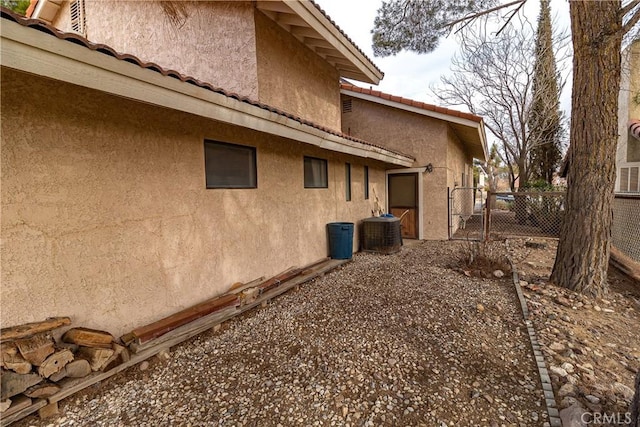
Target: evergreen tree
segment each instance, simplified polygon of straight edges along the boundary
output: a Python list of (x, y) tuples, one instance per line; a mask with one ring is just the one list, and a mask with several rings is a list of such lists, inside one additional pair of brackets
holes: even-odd
[(536, 41), (535, 56), (535, 64), (533, 80), (533, 96), (528, 124), (529, 128), (530, 148), (530, 164), (532, 180), (543, 180), (552, 185), (554, 174), (561, 160), (562, 152), (562, 139), (564, 132), (562, 121), (562, 114), (559, 108), (559, 100), (561, 89), (559, 83), (560, 78), (557, 69), (553, 48), (552, 31), (549, 0), (541, 0)]
[(0, 6), (7, 8), (21, 15), (25, 15), (26, 11), (29, 6), (30, 2), (29, 0), (0, 0)]

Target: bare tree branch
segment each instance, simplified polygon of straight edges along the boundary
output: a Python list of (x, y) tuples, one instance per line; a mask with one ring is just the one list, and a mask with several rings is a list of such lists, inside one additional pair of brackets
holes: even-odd
[(631, 2), (621, 8), (620, 13), (620, 18), (623, 19), (625, 15), (626, 15), (636, 7), (640, 4), (640, 0), (632, 0)]
[(452, 27), (459, 23), (466, 21), (474, 20), (480, 17), (496, 11), (505, 8), (512, 6), (519, 3), (525, 4), (527, 0), (516, 0), (509, 3), (501, 5), (470, 15), (464, 17), (453, 21), (447, 24), (446, 23), (446, 27)]
[[(631, 17), (624, 25), (622, 29), (624, 34), (628, 33), (639, 21), (640, 23), (640, 6)], [(636, 7), (640, 4), (640, 0), (637, 0), (634, 2)]]
[(496, 34), (498, 36), (511, 21), (515, 15), (519, 12), (526, 2), (526, 0), (522, 0), (519, 6), (513, 10), (509, 17), (506, 20), (503, 25), (500, 29)]

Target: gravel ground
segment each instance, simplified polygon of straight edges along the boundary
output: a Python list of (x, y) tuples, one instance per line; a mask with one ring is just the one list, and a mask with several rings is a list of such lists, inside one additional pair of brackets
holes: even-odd
[(210, 331), (171, 349), (168, 358), (154, 358), (144, 371), (137, 366), (93, 388), (62, 401), (59, 419), (41, 420), (31, 416), (19, 425), (77, 425), (108, 426), (217, 425), (286, 426), (290, 425), (401, 426), (542, 426), (546, 418), (543, 395), (513, 286), (508, 279), (471, 278), (449, 268), (465, 244), (454, 242), (422, 242), (394, 255), (356, 254), (353, 262), (276, 299), (267, 306), (226, 322), (218, 332)]
[(513, 240), (510, 247), (520, 260), (518, 267), (522, 279), (521, 283), (550, 373), (561, 415), (566, 413), (565, 420), (573, 418), (579, 420), (584, 412), (589, 413), (583, 419), (597, 420), (596, 414), (606, 414), (613, 419), (613, 423), (592, 421), (592, 426), (624, 424), (618, 420), (624, 420), (634, 394), (634, 379), (640, 367), (640, 283), (626, 277), (610, 266), (608, 278), (610, 289), (606, 298), (591, 299), (566, 289), (548, 284), (557, 244), (554, 240), (545, 241), (545, 249), (525, 249), (525, 240)]

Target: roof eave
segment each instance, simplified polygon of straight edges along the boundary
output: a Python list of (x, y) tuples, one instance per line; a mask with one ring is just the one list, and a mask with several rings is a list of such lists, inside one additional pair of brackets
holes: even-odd
[(321, 147), (329, 150), (377, 160), (390, 164), (407, 167), (413, 164), (414, 158), (377, 147), (355, 141), (333, 134), (265, 109), (153, 71), (82, 46), (4, 19), (1, 26), (0, 62), (2, 66), (32, 74), (89, 88), (122, 97), (196, 115)]
[[(341, 76), (372, 84), (378, 85), (384, 74), (370, 59), (366, 57), (358, 47), (311, 1), (295, 0), (281, 1), (257, 0), (257, 7), (264, 12), (272, 19), (308, 47), (333, 65), (339, 72)], [(323, 40), (331, 46), (328, 52), (326, 47), (316, 45), (313, 40)], [(302, 20), (298, 22), (285, 19), (287, 14), (294, 14)]]

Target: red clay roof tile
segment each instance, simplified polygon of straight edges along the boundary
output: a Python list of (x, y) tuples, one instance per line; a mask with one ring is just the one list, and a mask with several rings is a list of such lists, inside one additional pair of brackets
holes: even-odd
[(464, 118), (479, 123), (483, 120), (481, 117), (473, 114), (425, 103), (418, 101), (392, 95), (375, 90), (368, 89), (353, 85), (344, 83), (341, 83), (341, 89), (365, 94), (400, 103), (411, 106), (430, 111), (434, 111), (440, 113), (456, 117)]
[(122, 54), (117, 52), (112, 48), (104, 44), (94, 43), (76, 33), (65, 33), (39, 19), (32, 19), (17, 14), (4, 7), (0, 7), (0, 18), (15, 22), (23, 26), (49, 34), (63, 40), (80, 45), (95, 51), (158, 73), (164, 76), (175, 78), (185, 83), (191, 84), (222, 95), (263, 109), (314, 128), (326, 133), (369, 146), (374, 147), (409, 158), (414, 159), (412, 156), (377, 145), (326, 127), (271, 106), (262, 103), (241, 95), (229, 92), (206, 82), (201, 81), (193, 77), (184, 75), (175, 70), (165, 69), (156, 63), (143, 61), (131, 54)]

